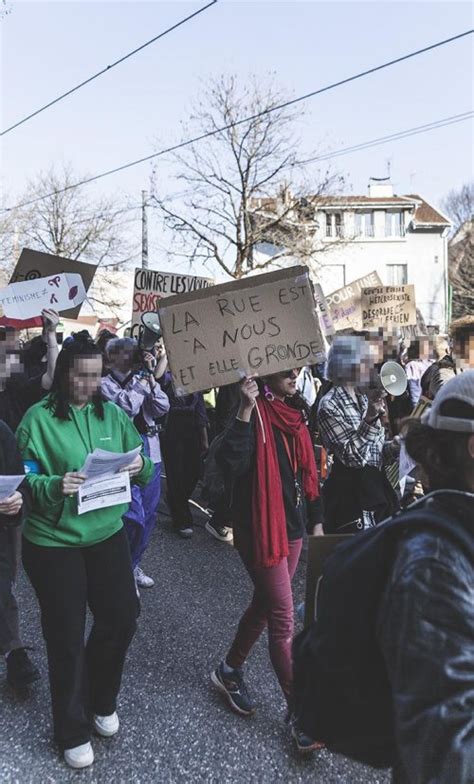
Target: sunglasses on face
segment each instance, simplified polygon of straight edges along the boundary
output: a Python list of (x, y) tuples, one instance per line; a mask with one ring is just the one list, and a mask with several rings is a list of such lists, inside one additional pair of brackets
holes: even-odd
[(298, 376), (298, 370), (293, 369), (291, 370), (279, 373), (280, 377), (284, 379), (290, 379), (295, 380)]

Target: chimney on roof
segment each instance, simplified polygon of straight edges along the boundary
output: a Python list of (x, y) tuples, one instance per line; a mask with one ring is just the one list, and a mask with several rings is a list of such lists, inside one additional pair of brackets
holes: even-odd
[(384, 198), (393, 196), (393, 186), (390, 180), (390, 177), (380, 178), (370, 177), (368, 187), (369, 197), (376, 198)]
[(284, 207), (288, 207), (291, 202), (291, 191), (288, 183), (285, 181), (282, 185), (280, 189), (280, 198), (282, 203)]

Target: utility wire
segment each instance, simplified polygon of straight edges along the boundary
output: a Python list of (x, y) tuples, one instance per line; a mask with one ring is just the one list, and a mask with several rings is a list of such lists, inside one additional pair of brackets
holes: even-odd
[(327, 160), (350, 153), (371, 148), (391, 141), (395, 141), (415, 135), (468, 120), (474, 116), (474, 110), (469, 112), (440, 119), (424, 125), (411, 128), (388, 135), (347, 147), (340, 148), (340, 149), (297, 162), (293, 165), (297, 167), (303, 165), (314, 162)]
[[(308, 164), (313, 162), (322, 161), (361, 150), (369, 149), (376, 146), (433, 130), (461, 122), (474, 117), (474, 110), (462, 114), (440, 119), (436, 121), (381, 137), (348, 147), (344, 147), (332, 152), (299, 161), (291, 165), (297, 167)], [(136, 204), (116, 211), (114, 216), (129, 212), (142, 209), (142, 204)], [(189, 189), (174, 194), (169, 198), (174, 199), (184, 196), (189, 195), (190, 191)], [(75, 221), (74, 225), (90, 222), (94, 216)], [(135, 223), (137, 219), (132, 219), (118, 225), (120, 226), (131, 223)], [(155, 205), (148, 202), (147, 206), (155, 209)]]
[(10, 132), (46, 110), (93, 81), (141, 51), (180, 27), (218, 2), (218, 0), (212, 0), (209, 3), (181, 20), (162, 32), (117, 60), (54, 99), (4, 130), (0, 132), (0, 138)]
[(98, 180), (133, 167), (140, 164), (199, 142), (230, 129), (288, 107), (376, 72), (453, 42), (473, 33), (473, 28), (462, 33), (397, 58), (311, 92), (269, 108), (250, 116), (246, 117), (179, 143), (163, 149), (151, 154), (87, 178), (63, 188), (2, 210), (4, 212), (26, 207), (50, 197)]

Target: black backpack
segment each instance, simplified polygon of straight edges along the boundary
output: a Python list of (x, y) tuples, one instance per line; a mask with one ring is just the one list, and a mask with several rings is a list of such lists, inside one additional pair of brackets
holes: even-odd
[(456, 542), (474, 563), (474, 532), (455, 517), (455, 513), (432, 510), (426, 503), (436, 493), (423, 499), (391, 519), (342, 543), (326, 561), (318, 590), (316, 621), (295, 638), (293, 647), (295, 711), (300, 728), (311, 737), (325, 742), (330, 749), (375, 767), (387, 767), (394, 764), (395, 754), (391, 690), (381, 650), (377, 642), (377, 626), (378, 612), (386, 583), (397, 552), (397, 546), (408, 529), (439, 531)]

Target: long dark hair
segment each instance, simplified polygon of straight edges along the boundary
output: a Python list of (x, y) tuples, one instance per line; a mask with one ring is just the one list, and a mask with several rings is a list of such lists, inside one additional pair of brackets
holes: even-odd
[[(75, 334), (65, 342), (57, 360), (52, 386), (46, 405), (53, 413), (55, 417), (64, 420), (70, 420), (70, 371), (73, 370), (76, 358), (81, 357), (85, 358), (97, 356), (101, 356), (101, 350), (94, 342), (88, 332), (84, 330)], [(103, 419), (104, 415), (103, 403), (99, 390), (92, 398), (95, 413), (98, 418)]]

